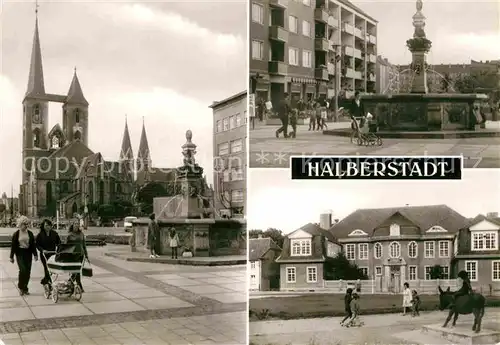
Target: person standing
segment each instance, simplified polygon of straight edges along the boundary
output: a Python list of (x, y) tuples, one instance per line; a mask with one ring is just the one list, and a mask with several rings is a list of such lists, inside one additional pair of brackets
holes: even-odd
[(157, 223), (155, 219), (155, 214), (153, 213), (149, 216), (150, 220), (148, 227), (148, 243), (150, 250), (150, 258), (157, 258), (159, 257), (158, 252), (158, 243), (160, 239), (159, 236), (159, 228)]
[(29, 291), (28, 287), (31, 275), (32, 261), (34, 256), (35, 261), (38, 261), (38, 256), (35, 243), (35, 235), (28, 229), (29, 221), (27, 217), (21, 216), (18, 220), (18, 230), (12, 235), (10, 257), (10, 262), (14, 264), (14, 256), (19, 269), (18, 280), (18, 287), (20, 295), (29, 295)]
[(292, 131), (289, 136), (293, 138), (296, 138), (297, 127), (298, 119), (298, 109), (292, 109), (290, 115), (290, 124), (292, 128)]
[[(59, 235), (56, 231), (52, 229), (53, 224), (50, 220), (44, 219), (40, 225), (40, 232), (37, 234), (35, 242), (36, 242), (36, 246), (40, 253), (40, 257), (44, 270), (44, 276), (40, 283), (43, 285), (49, 284), (50, 280), (50, 273), (49, 273), (46, 260), (55, 254), (57, 247), (61, 245), (61, 240)], [(44, 253), (45, 252), (50, 252), (48, 253)]]
[(341, 326), (344, 326), (346, 321), (350, 319), (352, 316), (352, 312), (350, 304), (352, 299), (352, 289), (350, 288), (348, 288), (344, 297), (345, 311), (346, 314), (343, 320), (340, 322)]
[(169, 234), (170, 240), (171, 255), (172, 259), (177, 259), (178, 257), (179, 238), (175, 228), (172, 227)]
[(284, 138), (288, 138), (288, 131), (289, 115), (291, 107), (290, 104), (288, 97), (288, 93), (284, 93), (284, 98), (281, 102), (278, 108), (278, 115), (282, 124), (282, 125), (276, 132), (276, 138), (279, 138), (279, 134), (283, 132)]
[(408, 308), (412, 308), (412, 293), (409, 286), (409, 283), (405, 282), (404, 284), (403, 299), (403, 315), (406, 315), (407, 309)]
[(355, 91), (355, 96), (351, 104), (351, 110), (350, 108), (351, 117), (359, 118), (363, 118), (365, 116), (365, 112), (364, 107), (361, 101), (361, 96), (359, 92), (360, 91)]
[[(70, 225), (69, 232), (66, 242), (69, 245), (74, 245), (75, 249), (76, 259), (81, 262), (85, 259), (90, 263), (86, 246), (85, 236), (81, 230), (81, 228), (78, 221)], [(81, 274), (76, 272), (73, 276), (81, 290), (82, 294), (84, 291), (81, 280)]]

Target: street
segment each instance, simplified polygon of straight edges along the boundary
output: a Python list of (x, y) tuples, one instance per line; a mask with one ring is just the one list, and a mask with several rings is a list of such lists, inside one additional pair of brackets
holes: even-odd
[(85, 291), (80, 302), (62, 296), (57, 304), (44, 298), (40, 280), (43, 275), (43, 269), (40, 262), (34, 263), (29, 287), (31, 295), (20, 297), (16, 287), (18, 266), (8, 261), (9, 251), (5, 249), (0, 250), (0, 340), (7, 345), (102, 344), (246, 344), (246, 281), (245, 266), (199, 267), (130, 262), (105, 256), (104, 252), (116, 250), (117, 246), (110, 245), (99, 248), (88, 248), (95, 275), (91, 278), (82, 278)]
[[(293, 139), (275, 138), (275, 131), (279, 126), (256, 125), (255, 129), (250, 130), (250, 151), (249, 156), (251, 168), (288, 168), (290, 155), (370, 155), (383, 156), (392, 155), (399, 156), (422, 155), (464, 155), (464, 168), (500, 168), (500, 138), (435, 139), (383, 139), (383, 146), (361, 147), (350, 142), (350, 138), (330, 135), (325, 135), (320, 131), (308, 131), (308, 125), (302, 125), (297, 127), (297, 137)], [(329, 128), (346, 128), (350, 126), (349, 122), (341, 122), (337, 123), (328, 123)]]

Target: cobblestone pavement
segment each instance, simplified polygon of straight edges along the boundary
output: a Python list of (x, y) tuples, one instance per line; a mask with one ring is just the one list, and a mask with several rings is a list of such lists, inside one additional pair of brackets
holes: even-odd
[[(250, 131), (250, 152), (249, 156), (251, 168), (288, 168), (290, 155), (375, 155), (379, 156), (390, 155), (399, 155), (403, 156), (416, 155), (463, 155), (465, 168), (500, 168), (500, 138), (435, 139), (384, 139), (383, 146), (363, 147), (350, 143), (350, 138), (322, 134), (320, 131), (308, 131), (308, 126), (303, 125), (298, 127), (296, 139), (275, 138), (275, 132), (278, 126), (259, 126)], [(329, 127), (341, 128), (348, 127), (349, 123), (342, 122), (338, 123), (330, 123)]]
[[(420, 317), (404, 316), (400, 314), (370, 315), (360, 317), (365, 326), (350, 328), (345, 328), (340, 326), (341, 317), (329, 318), (293, 320), (285, 321), (271, 321), (251, 322), (249, 327), (250, 337), (250, 344), (261, 345), (271, 344), (276, 345), (340, 345), (405, 344), (428, 344), (418, 332), (410, 339), (404, 339), (404, 335), (416, 330), (420, 330), (423, 325), (432, 324), (442, 324), (446, 317), (446, 312), (439, 312), (423, 312)], [(483, 321), (483, 329), (500, 330), (500, 309), (487, 309)], [(456, 326), (472, 327), (473, 317), (470, 315), (460, 315)], [(437, 342), (432, 344), (445, 344)]]
[(34, 263), (30, 285), (30, 296), (20, 297), (16, 288), (17, 265), (8, 263), (8, 249), (0, 250), (0, 339), (6, 344), (18, 345), (61, 344), (246, 344), (246, 275), (244, 266), (206, 267), (195, 267), (148, 263), (129, 262), (105, 256), (104, 251), (113, 250), (114, 245), (101, 248), (90, 248), (90, 254), (95, 277), (83, 279), (85, 292), (80, 302), (62, 297), (57, 304), (44, 298), (42, 286), (38, 283), (44, 272), (40, 263)]

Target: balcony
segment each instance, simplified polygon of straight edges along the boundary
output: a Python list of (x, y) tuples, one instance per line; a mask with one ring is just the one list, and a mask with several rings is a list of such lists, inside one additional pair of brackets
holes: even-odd
[(285, 63), (281, 61), (269, 61), (268, 65), (269, 73), (270, 74), (277, 75), (281, 75), (283, 76), (288, 74), (288, 65)]
[(326, 24), (328, 21), (329, 16), (327, 12), (322, 8), (316, 8), (314, 11), (314, 18), (315, 20)]
[(288, 38), (288, 33), (284, 28), (279, 26), (274, 25), (269, 28), (269, 38), (272, 40), (283, 42), (287, 42)]
[(316, 38), (315, 41), (315, 50), (318, 51), (323, 51), (327, 52), (329, 49), (329, 42), (327, 39), (323, 38)]
[(359, 38), (364, 38), (364, 37), (363, 33), (361, 29), (355, 27), (354, 30), (354, 35)]
[(315, 78), (319, 80), (322, 80), (327, 81), (328, 79), (328, 72), (327, 68), (323, 67), (321, 67), (315, 69)]
[(376, 63), (377, 60), (376, 55), (372, 54), (368, 54), (368, 61), (372, 63)]
[(344, 54), (347, 56), (353, 57), (354, 55), (354, 51), (353, 47), (347, 46), (345, 46), (344, 49)]
[(377, 44), (377, 40), (375, 36), (370, 34), (369, 36), (368, 34), (368, 41), (372, 44)]
[(353, 78), (355, 77), (355, 73), (354, 69), (350, 68), (347, 68), (346, 71), (346, 78)]
[(354, 71), (354, 78), (357, 79), (363, 79), (363, 76), (361, 71)]
[(327, 68), (329, 76), (330, 75), (334, 75), (335, 73), (335, 64), (333, 63), (328, 63)]
[[(330, 44), (331, 48), (333, 46), (340, 46), (341, 44), (340, 37), (339, 39), (338, 35), (334, 34), (330, 39)], [(334, 48), (333, 50), (335, 50)]]
[(329, 17), (328, 18), (328, 25), (331, 26), (335, 28), (339, 28), (339, 20), (331, 16)]
[(361, 59), (362, 57), (362, 51), (358, 49), (354, 48), (353, 50), (353, 54), (355, 58)]
[(344, 22), (342, 25), (342, 31), (348, 33), (352, 35), (354, 34), (354, 28), (351, 24)]
[(269, 3), (270, 6), (279, 8), (286, 9), (288, 6), (288, 0), (270, 0)]

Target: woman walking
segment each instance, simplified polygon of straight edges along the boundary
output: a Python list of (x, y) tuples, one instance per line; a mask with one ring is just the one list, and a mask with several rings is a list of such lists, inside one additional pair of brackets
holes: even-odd
[(175, 228), (172, 227), (169, 235), (170, 239), (170, 243), (171, 253), (172, 259), (176, 259), (178, 258), (178, 254), (179, 238)]
[[(66, 241), (67, 244), (75, 246), (75, 254), (80, 254), (75, 256), (77, 256), (77, 260), (83, 262), (84, 258), (90, 263), (86, 246), (85, 236), (82, 232), (79, 224), (80, 223), (76, 222), (69, 226), (69, 234)], [(73, 277), (77, 283), (83, 294), (84, 290), (81, 281), (81, 273), (74, 273)]]
[(159, 257), (158, 252), (159, 230), (158, 224), (157, 223), (155, 219), (155, 215), (156, 214), (152, 213), (149, 218), (150, 218), (150, 222), (148, 226), (148, 243), (150, 250), (150, 258), (157, 258)]
[(30, 280), (33, 256), (37, 262), (38, 258), (35, 242), (35, 237), (32, 232), (28, 229), (29, 221), (27, 217), (21, 216), (18, 220), (18, 229), (12, 236), (10, 258), (10, 262), (14, 264), (14, 256), (15, 258), (19, 269), (18, 280), (18, 287), (20, 295), (29, 295), (28, 285)]
[(412, 308), (412, 302), (413, 298), (412, 293), (410, 289), (409, 285), (406, 281), (404, 284), (403, 299), (403, 315), (406, 315), (407, 309), (408, 308)]
[(61, 240), (59, 235), (56, 231), (52, 229), (52, 223), (49, 219), (44, 219), (40, 225), (40, 231), (36, 237), (36, 246), (40, 253), (40, 257), (44, 270), (44, 276), (40, 283), (44, 286), (50, 282), (50, 274), (48, 270), (46, 260), (55, 254), (56, 248), (61, 245)]

